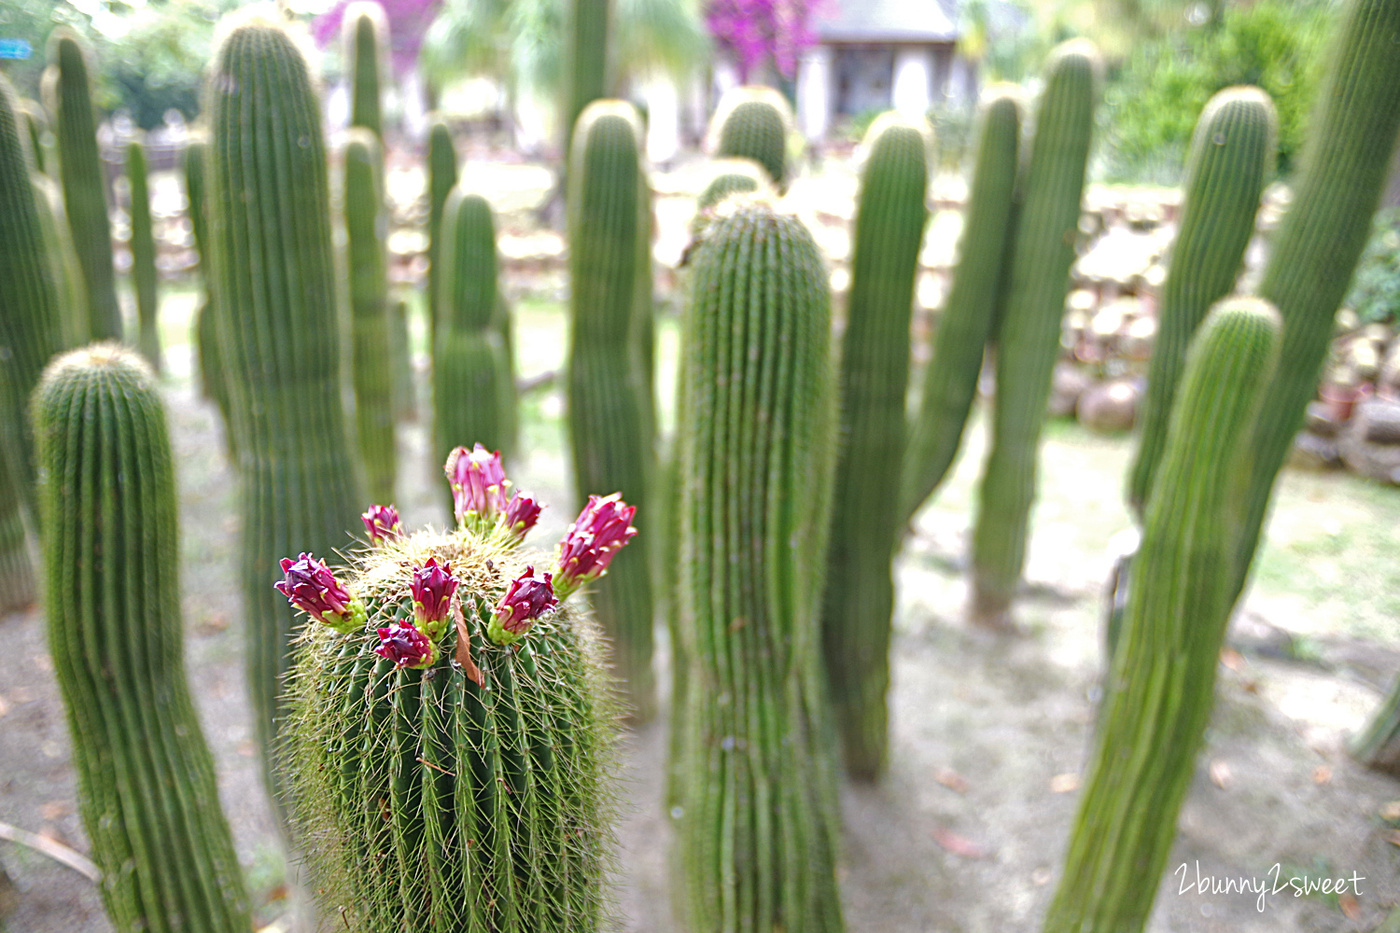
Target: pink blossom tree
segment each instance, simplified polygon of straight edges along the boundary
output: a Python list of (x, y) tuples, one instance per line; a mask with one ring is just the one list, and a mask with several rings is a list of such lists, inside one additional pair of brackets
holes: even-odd
[(738, 68), (741, 82), (747, 83), (770, 62), (782, 78), (793, 79), (801, 53), (818, 41), (812, 24), (823, 5), (822, 0), (709, 0), (706, 11), (707, 26), (718, 45), (732, 56)]

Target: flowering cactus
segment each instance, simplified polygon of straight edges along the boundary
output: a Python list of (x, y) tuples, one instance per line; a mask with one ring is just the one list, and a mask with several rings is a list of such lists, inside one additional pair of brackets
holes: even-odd
[(603, 576), (616, 552), (636, 534), (636, 528), (630, 525), (636, 509), (623, 502), (619, 492), (606, 497), (590, 496), (589, 501), (560, 543), (559, 568), (556, 589), (563, 599), (581, 587)]
[[(614, 713), (593, 625), (553, 587), (562, 574), (549, 555), (521, 546), (541, 508), (533, 498), (518, 492), (506, 501), (507, 481), (497, 456), (479, 446), (455, 450), (447, 470), (458, 508), (457, 529), (404, 534), (392, 510), (371, 509), (364, 518), (375, 544), (356, 556), (347, 572), (334, 574), (308, 555), (285, 562), (283, 589), (319, 623), (306, 626), (290, 678), (288, 772), (302, 838), (318, 840), (313, 855), (324, 912), (357, 931), (531, 930), (540, 933), (590, 933), (604, 928), (603, 868), (612, 845), (610, 755)], [(633, 533), (631, 508), (614, 496), (593, 499), (558, 552), (573, 555), (574, 586), (596, 577)], [(330, 609), (363, 611), (347, 628)]]
[(287, 597), (290, 604), (339, 631), (348, 631), (364, 621), (364, 607), (336, 579), (325, 563), (304, 552), (295, 561), (286, 557), (280, 562), (285, 579), (274, 584), (274, 588)]

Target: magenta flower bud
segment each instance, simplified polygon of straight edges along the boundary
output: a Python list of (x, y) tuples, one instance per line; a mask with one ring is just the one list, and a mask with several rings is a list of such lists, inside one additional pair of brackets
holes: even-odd
[(342, 632), (348, 632), (364, 625), (366, 617), (363, 604), (339, 583), (324, 562), (317, 560), (308, 553), (301, 553), (298, 559), (283, 558), (280, 563), (285, 578), (273, 586), (288, 599), (290, 604), (314, 618)]
[(374, 651), (377, 655), (394, 663), (397, 668), (423, 669), (431, 665), (437, 658), (437, 648), (427, 636), (409, 623), (393, 622), (389, 627), (376, 629), (381, 643)]
[(517, 543), (523, 541), (530, 530), (536, 523), (543, 507), (534, 499), (517, 491), (510, 499), (505, 510), (503, 524), (508, 536)]
[(552, 585), (552, 573), (536, 574), (534, 566), (528, 566), (525, 571), (510, 584), (497, 606), (488, 628), (488, 634), (495, 643), (505, 645), (513, 643), (528, 630), (532, 621), (558, 605)]
[(488, 529), (496, 516), (505, 511), (507, 503), (505, 490), (509, 483), (504, 474), (499, 452), (488, 452), (479, 442), (470, 453), (463, 447), (456, 447), (448, 457), (444, 469), (451, 486), (454, 502), (454, 511), (460, 524), (472, 524), (480, 530)]
[(614, 556), (637, 532), (630, 524), (637, 507), (625, 505), (619, 492), (606, 497), (590, 496), (589, 501), (560, 543), (559, 567), (556, 576), (555, 590), (562, 600), (579, 588), (603, 575)]
[(417, 627), (432, 640), (439, 640), (446, 630), (451, 599), (459, 584), (448, 563), (440, 565), (431, 556), (423, 566), (414, 569), (411, 584)]
[(375, 546), (404, 537), (399, 514), (394, 506), (373, 505), (361, 517), (371, 541)]

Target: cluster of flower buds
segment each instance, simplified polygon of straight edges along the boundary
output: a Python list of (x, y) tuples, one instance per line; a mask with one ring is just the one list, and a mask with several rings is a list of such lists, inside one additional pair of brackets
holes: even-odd
[(514, 543), (522, 542), (538, 519), (542, 507), (536, 500), (518, 491), (507, 497), (507, 489), (512, 485), (505, 476), (499, 452), (489, 452), (478, 442), (470, 452), (464, 447), (455, 448), (449, 455), (444, 468), (452, 490), (456, 519), (461, 526), (486, 534), (501, 528)]
[(549, 573), (537, 574), (532, 564), (510, 584), (496, 607), (488, 627), (488, 635), (495, 643), (504, 645), (513, 643), (527, 632), (534, 620), (558, 606), (559, 602), (553, 587), (553, 575)]
[(615, 555), (637, 532), (630, 524), (637, 508), (622, 501), (620, 492), (606, 497), (590, 496), (589, 501), (560, 543), (559, 562), (554, 581), (555, 592), (560, 599), (565, 599), (579, 588), (602, 576)]
[(366, 621), (366, 612), (362, 602), (337, 581), (325, 563), (306, 553), (301, 553), (297, 559), (285, 558), (279, 562), (285, 578), (274, 584), (275, 588), (287, 598), (290, 604), (340, 632), (349, 632), (363, 627)]
[(378, 546), (403, 537), (403, 530), (399, 514), (394, 506), (373, 505), (361, 517), (372, 544)]

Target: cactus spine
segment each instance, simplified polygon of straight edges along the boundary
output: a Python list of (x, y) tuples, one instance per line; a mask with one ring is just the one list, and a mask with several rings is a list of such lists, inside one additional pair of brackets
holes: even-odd
[(434, 121), (430, 129), (428, 144), (429, 223), (428, 238), (428, 291), (429, 347), (433, 346), (438, 327), (445, 315), (438, 306), (441, 293), (442, 216), (445, 204), (458, 180), (458, 163), (454, 144), (448, 126), (440, 119)]
[(63, 28), (56, 30), (48, 48), (50, 65), (45, 77), (46, 104), (55, 121), (60, 180), (73, 244), (82, 269), (88, 302), (89, 332), (93, 339), (121, 338), (122, 320), (116, 292), (111, 233), (106, 189), (96, 136), (96, 119), (91, 97), (87, 51), (76, 34)]
[(387, 224), (381, 183), (382, 159), (378, 139), (369, 131), (355, 126), (350, 130), (344, 151), (343, 200), (351, 299), (352, 363), (358, 445), (365, 467), (367, 491), (375, 502), (388, 502), (394, 499), (397, 454), (393, 396), (396, 362), (389, 313), (386, 245)]
[(16, 96), (7, 79), (0, 75), (0, 282), (5, 283), (0, 295), (0, 372), (9, 389), (0, 421), (11, 425), (19, 440), (13, 464), (14, 480), (32, 514), (35, 510), (32, 435), (25, 403), (50, 357), (61, 348), (63, 335), (59, 270), (44, 233), (42, 210), (31, 175), (27, 138), (16, 111)]
[(996, 391), (991, 430), (991, 444), (979, 493), (979, 508), (973, 537), (971, 618), (977, 623), (996, 627), (1009, 625), (1008, 613), (1024, 564), (1030, 510), (1035, 494), (1039, 435), (1044, 421), (1052, 371), (1060, 343), (1061, 321), (1078, 227), (1100, 64), (1096, 50), (1084, 40), (1062, 44), (1052, 56), (1038, 113), (1022, 202), (1011, 248), (1012, 256), (997, 340)]
[(1060, 886), (1048, 912), (1044, 933), (1135, 933), (1144, 929), (1175, 834), (1177, 816), (1188, 789), (1213, 700), (1216, 667), (1230, 613), (1233, 563), (1254, 420), (1277, 357), (1280, 318), (1271, 305), (1259, 299), (1243, 298), (1222, 301), (1202, 325), (1189, 353), (1154, 488), (1149, 495), (1141, 547), (1136, 557), (1121, 641), (1115, 653), (1086, 785)]
[(835, 411), (826, 272), (811, 236), (801, 222), (762, 203), (731, 200), (732, 213), (716, 220), (696, 254), (681, 342), (680, 403), (685, 416), (678, 435), (680, 532), (677, 664), (688, 664), (678, 767), (674, 768), (678, 854), (690, 930), (714, 933), (742, 930), (838, 931), (843, 928), (834, 865), (837, 836), (834, 779), (821, 687), (819, 609), (832, 473)]
[(749, 158), (764, 166), (771, 182), (780, 189), (785, 188), (787, 181), (787, 141), (793, 120), (786, 99), (776, 90), (760, 86), (741, 86), (728, 91), (717, 109), (714, 119), (717, 128), (715, 154), (722, 158)]
[(1198, 122), (1187, 163), (1181, 222), (1172, 251), (1170, 270), (1163, 288), (1158, 333), (1154, 344), (1142, 414), (1139, 448), (1129, 474), (1128, 500), (1140, 515), (1160, 458), (1177, 383), (1190, 339), (1212, 304), (1231, 292), (1252, 233), (1262, 189), (1273, 167), (1277, 119), (1271, 99), (1256, 87), (1238, 87), (1222, 90), (1209, 101)]
[(905, 443), (910, 321), (918, 262), (927, 215), (928, 132), (890, 112), (875, 121), (866, 136), (867, 157), (858, 198), (851, 283), (841, 362), (840, 435), (843, 440), (836, 473), (827, 579), (841, 582), (826, 588), (822, 624), (825, 664), (848, 773), (860, 779), (872, 780), (883, 771), (887, 754), (889, 650), (894, 604), (892, 569), (898, 519), (897, 490)]
[(433, 365), (435, 456), (442, 456), (468, 438), (500, 452), (509, 460), (515, 448), (514, 390), (505, 349), (495, 322), (498, 311), (498, 262), (493, 214), (484, 197), (457, 189), (449, 197), (444, 211), (441, 285), (444, 291), (439, 305), (445, 315), (436, 339)]
[(279, 685), (293, 629), (293, 613), (266, 581), (267, 568), (297, 545), (329, 553), (345, 544), (364, 498), (342, 401), (341, 330), (337, 312), (326, 161), (317, 100), (302, 54), (278, 24), (251, 18), (230, 31), (218, 51), (209, 82), (208, 214), (214, 263), (218, 342), (229, 383), (242, 489), (241, 577), (244, 588), (248, 670), (258, 738), (270, 752), (280, 718)]
[(933, 339), (932, 355), (925, 371), (919, 407), (911, 425), (902, 474), (899, 519), (908, 521), (941, 484), (956, 457), (976, 391), (986, 345), (994, 329), (998, 300), (1004, 297), (1008, 245), (1011, 241), (1019, 160), (1019, 138), (1023, 107), (1018, 87), (1003, 85), (989, 88), (979, 105), (977, 154), (960, 242), (958, 264)]
[(1272, 242), (1272, 249), (1258, 292), (1277, 306), (1285, 324), (1280, 361), (1262, 407), (1255, 432), (1255, 451), (1234, 588), (1236, 599), (1242, 590), (1263, 528), (1273, 484), (1315, 390), (1320, 370), (1331, 341), (1335, 312), (1346, 293), (1392, 165), (1400, 117), (1400, 0), (1353, 0), (1347, 4), (1333, 42), (1302, 155), (1293, 202)]
[(155, 371), (161, 373), (161, 343), (158, 324), (158, 305), (156, 252), (150, 208), (147, 162), (144, 146), (139, 140), (132, 140), (126, 151), (126, 172), (128, 183), (130, 227), (130, 247), (132, 258), (132, 274), (138, 314), (140, 350)]
[[(632, 106), (618, 101), (597, 101), (587, 107), (579, 120), (572, 149), (568, 197), (571, 289), (568, 379), (568, 416), (575, 484), (581, 498), (590, 489), (616, 490), (644, 510), (655, 465), (649, 434), (647, 388), (635, 360), (635, 324), (643, 214), (640, 202), (644, 184), (639, 159), (637, 120)], [(636, 548), (618, 557), (625, 572), (601, 579), (592, 594), (598, 621), (612, 644), (615, 667), (637, 719), (644, 721), (654, 713), (654, 681), (652, 672), (654, 604), (645, 548)]]
[(189, 693), (183, 664), (175, 478), (164, 413), (152, 373), (136, 356), (114, 344), (99, 344), (63, 355), (52, 363), (34, 397), (34, 414), (43, 474), (50, 479), (42, 490), (49, 646), (65, 705), (77, 768), (83, 821), (104, 880), (100, 892), (116, 930), (246, 933), (251, 923), (241, 872), (217, 796), (214, 767)]

